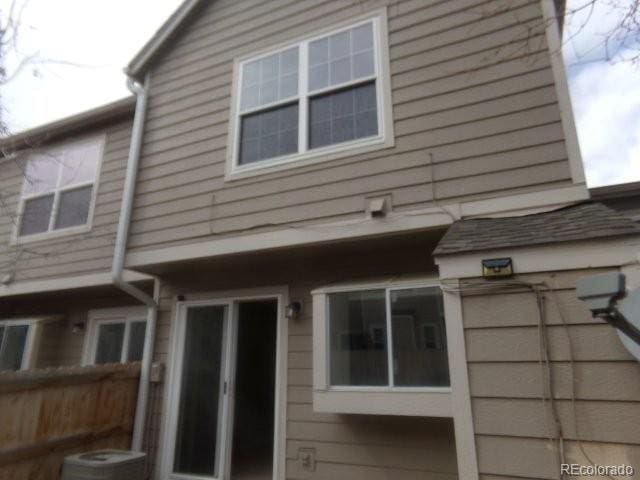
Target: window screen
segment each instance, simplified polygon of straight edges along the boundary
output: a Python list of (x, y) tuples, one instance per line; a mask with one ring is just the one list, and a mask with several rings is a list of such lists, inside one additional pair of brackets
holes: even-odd
[(375, 86), (372, 82), (364, 85), (312, 98), (310, 105), (310, 149), (367, 137), (378, 134), (376, 96)]
[(297, 152), (298, 148), (298, 105), (294, 104), (248, 115), (242, 119), (241, 133), (240, 164), (246, 164), (266, 159)]
[(342, 84), (353, 80), (372, 76), (375, 72), (374, 55), (373, 30), (371, 22), (367, 24), (314, 41), (309, 43), (309, 91), (313, 91), (331, 86)]
[(35, 198), (25, 201), (21, 226), (20, 233), (23, 236), (32, 234), (45, 232), (49, 230), (49, 226), (54, 200), (54, 195), (47, 195)]
[(55, 228), (60, 229), (87, 224), (93, 186), (73, 190), (65, 191), (60, 193), (58, 211)]

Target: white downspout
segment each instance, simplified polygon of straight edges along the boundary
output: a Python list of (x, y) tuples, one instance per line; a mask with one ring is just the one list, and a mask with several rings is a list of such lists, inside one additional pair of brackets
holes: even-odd
[(127, 242), (132, 211), (135, 187), (141, 150), (146, 112), (149, 77), (148, 73), (143, 85), (128, 77), (127, 86), (137, 98), (124, 186), (112, 267), (112, 280), (114, 285), (146, 305), (148, 309), (147, 314), (147, 323), (134, 424), (132, 440), (132, 449), (141, 452), (148, 404), (150, 371), (152, 363), (160, 288), (159, 280), (155, 278), (153, 296), (124, 281), (123, 276)]

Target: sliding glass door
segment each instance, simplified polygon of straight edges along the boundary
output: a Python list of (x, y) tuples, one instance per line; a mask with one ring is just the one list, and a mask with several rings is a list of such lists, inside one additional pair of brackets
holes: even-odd
[(229, 324), (228, 305), (189, 306), (184, 313), (184, 318), (180, 325), (181, 348), (177, 366), (177, 384), (179, 388), (173, 398), (179, 403), (174, 408), (172, 461), (170, 478), (182, 479), (197, 478), (218, 479), (224, 477), (225, 412), (227, 408), (226, 381), (228, 369), (228, 340)]
[(224, 301), (186, 303), (180, 306), (177, 325), (169, 400), (169, 422), (164, 453), (164, 478), (175, 480), (272, 480), (274, 468), (276, 386), (276, 358), (278, 327), (278, 300), (274, 298), (230, 299)]

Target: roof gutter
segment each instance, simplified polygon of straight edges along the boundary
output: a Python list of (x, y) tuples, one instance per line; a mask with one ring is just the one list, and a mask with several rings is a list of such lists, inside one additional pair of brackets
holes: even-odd
[(141, 451), (143, 440), (149, 393), (149, 384), (157, 319), (160, 284), (158, 279), (154, 278), (154, 292), (152, 296), (135, 286), (127, 282), (123, 278), (127, 242), (132, 212), (135, 188), (143, 136), (148, 94), (149, 75), (147, 74), (143, 85), (129, 78), (126, 85), (132, 93), (136, 95), (136, 106), (122, 200), (111, 274), (114, 285), (147, 306), (147, 323), (137, 401), (134, 423), (132, 443), (132, 450)]

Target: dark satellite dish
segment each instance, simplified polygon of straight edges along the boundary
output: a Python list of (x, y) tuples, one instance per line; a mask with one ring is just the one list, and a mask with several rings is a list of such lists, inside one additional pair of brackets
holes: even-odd
[(614, 272), (584, 277), (578, 280), (576, 284), (576, 295), (580, 300), (584, 301), (594, 317), (601, 318), (605, 320), (615, 327), (623, 345), (640, 362), (640, 288), (628, 293), (626, 289), (626, 277), (623, 273)]

